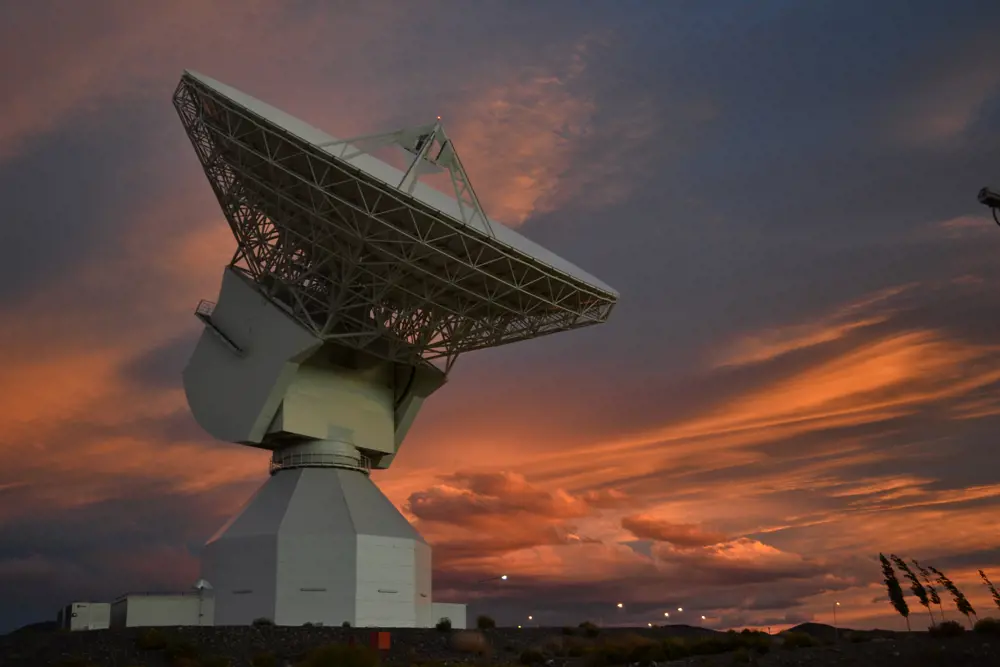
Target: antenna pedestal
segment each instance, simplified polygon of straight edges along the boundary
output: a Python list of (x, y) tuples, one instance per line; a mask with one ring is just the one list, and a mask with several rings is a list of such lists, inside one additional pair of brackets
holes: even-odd
[(308, 623), (338, 626), (346, 621), (357, 627), (432, 627), (431, 548), (363, 471), (340, 466), (351, 457), (343, 455), (334, 467), (325, 457), (317, 467), (303, 462), (303, 456), (341, 456), (325, 443), (317, 448), (291, 449), (275, 453), (275, 458), (289, 463), (292, 467), (277, 469), (235, 517), (207, 542), (202, 555), (202, 577), (213, 585), (215, 602), (214, 625), (248, 625), (258, 618), (270, 618), (276, 625), (299, 626)]

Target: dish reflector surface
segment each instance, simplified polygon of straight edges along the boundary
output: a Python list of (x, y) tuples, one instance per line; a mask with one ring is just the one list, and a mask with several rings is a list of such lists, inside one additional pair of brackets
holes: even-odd
[(201, 75), (185, 71), (175, 93), (173, 102), (239, 245), (230, 265), (257, 284), (260, 290), (316, 335), (396, 362), (418, 365), (441, 359), (449, 368), (460, 353), (605, 322), (619, 295), (604, 283), (503, 225), (471, 214), (455, 199), (418, 180), (402, 191), (405, 173), (375, 157), (232, 88)]

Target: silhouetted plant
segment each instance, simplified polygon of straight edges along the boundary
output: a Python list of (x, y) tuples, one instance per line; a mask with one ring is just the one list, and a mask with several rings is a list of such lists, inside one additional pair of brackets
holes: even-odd
[(942, 621), (946, 620), (940, 596), (938, 594), (936, 589), (933, 584), (928, 570), (921, 565), (916, 559), (910, 559), (918, 570), (927, 590), (930, 602), (938, 606)]
[(452, 623), (450, 618), (446, 617), (442, 617), (436, 625), (436, 629), (440, 631), (445, 632), (452, 630)]
[(890, 557), (896, 568), (900, 570), (909, 582), (911, 590), (920, 604), (926, 608), (929, 614), (932, 626), (936, 621), (930, 609), (930, 600), (927, 592), (917, 576), (902, 559), (893, 554)]
[(975, 610), (964, 595), (950, 579), (940, 571), (930, 565), (928, 569), (937, 576), (938, 583), (950, 593), (958, 611), (966, 616), (968, 622), (971, 628), (972, 624), (970, 615), (975, 615)]
[(496, 628), (496, 624), (495, 620), (491, 617), (487, 615), (480, 615), (477, 619), (477, 628), (481, 630)]
[(979, 570), (979, 574), (988, 588), (991, 594), (993, 600), (996, 606), (1000, 609), (1000, 593), (995, 587), (987, 576), (983, 570)]
[(964, 627), (959, 623), (955, 621), (945, 621), (941, 623), (930, 627), (929, 630), (929, 634), (933, 637), (949, 637), (962, 636), (965, 631)]
[(889, 561), (884, 555), (880, 553), (879, 557), (889, 600), (892, 605), (896, 610), (905, 620), (908, 633), (910, 630), (910, 626), (908, 618), (909, 614), (909, 608), (907, 604), (901, 587), (892, 566)]
[(1000, 619), (992, 618), (984, 618), (977, 621), (974, 626), (974, 631), (978, 633), (987, 635), (1000, 636)]

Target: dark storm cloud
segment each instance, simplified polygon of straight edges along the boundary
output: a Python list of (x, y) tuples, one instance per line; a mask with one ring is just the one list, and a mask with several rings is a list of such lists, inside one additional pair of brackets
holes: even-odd
[(224, 521), (224, 515), (235, 509), (227, 499), (233, 489), (220, 488), (201, 495), (186, 495), (148, 483), (137, 485), (121, 480), (116, 497), (99, 503), (9, 521), (0, 526), (0, 590), (4, 591), (5, 602), (0, 608), (0, 627), (11, 627), (28, 619), (52, 619), (59, 607), (73, 600), (110, 600), (128, 591), (185, 590), (197, 576), (197, 563), (194, 557), (207, 537)]

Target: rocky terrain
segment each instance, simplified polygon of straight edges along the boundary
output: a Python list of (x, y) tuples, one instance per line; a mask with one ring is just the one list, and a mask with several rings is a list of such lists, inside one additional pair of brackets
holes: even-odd
[[(610, 667), (614, 665), (682, 665), (716, 667), (745, 664), (763, 667), (801, 666), (1000, 667), (1000, 637), (969, 632), (953, 637), (931, 637), (924, 633), (910, 633), (834, 631), (830, 626), (811, 625), (774, 637), (758, 633), (720, 633), (696, 627), (574, 629), (546, 628), (498, 628), (480, 632), (415, 629), (391, 629), (391, 647), (376, 657), (361, 649), (369, 644), (371, 631), (366, 629), (315, 627), (249, 627), (130, 629), (82, 632), (43, 630), (17, 632), (0, 638), (0, 664), (4, 667), (282, 667), (289, 665), (364, 667), (379, 659), (384, 666), (505, 665), (530, 664), (557, 667)], [(333, 644), (357, 647), (352, 654), (308, 658), (312, 650)]]

